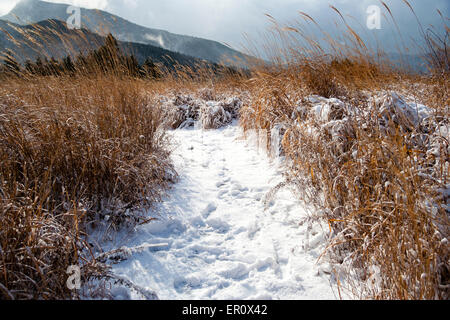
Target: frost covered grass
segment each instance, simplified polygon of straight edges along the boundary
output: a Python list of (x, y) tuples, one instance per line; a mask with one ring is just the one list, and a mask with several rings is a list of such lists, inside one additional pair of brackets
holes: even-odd
[[(252, 100), (241, 109), (241, 124), (246, 131), (265, 130), (269, 143), (279, 143), (287, 164), (286, 183), (297, 188), (298, 195), (306, 204), (315, 206), (317, 217), (328, 223), (331, 237), (325, 254), (334, 259), (337, 278), (345, 277), (347, 281), (339, 284), (340, 288), (360, 298), (389, 299), (448, 299), (450, 287), (449, 216), (449, 78), (447, 37), (440, 42), (427, 42), (430, 56), (437, 58), (429, 63), (430, 73), (425, 76), (414, 75), (385, 60), (377, 61), (358, 35), (345, 23), (349, 46), (335, 48), (336, 41), (331, 41), (330, 47), (334, 49), (334, 58), (324, 55), (325, 51), (319, 42), (304, 35), (300, 27), (276, 26), (281, 43), (285, 40), (286, 56), (274, 58), (272, 65), (256, 67), (250, 80), (243, 81)], [(301, 13), (306, 20), (315, 25), (311, 16)]]
[(159, 101), (165, 113), (165, 126), (171, 129), (186, 128), (194, 126), (198, 122), (203, 129), (217, 129), (222, 127), (231, 123), (233, 119), (237, 119), (241, 107), (243, 102), (240, 95), (234, 96), (230, 93), (217, 96), (213, 96), (211, 91), (199, 90), (201, 91), (194, 91), (189, 94), (180, 94), (161, 96)]
[[(269, 142), (273, 136), (280, 137), (281, 149), (289, 168), (285, 178), (289, 184), (297, 187), (299, 197), (309, 205), (314, 204), (317, 209), (317, 215), (329, 223), (332, 240), (329, 244), (329, 252), (341, 266), (341, 271), (364, 281), (367, 285), (350, 288), (357, 296), (381, 299), (447, 299), (449, 287), (449, 210), (448, 206), (449, 194), (449, 142), (448, 103), (430, 108), (407, 99), (390, 90), (378, 91), (352, 92), (356, 97), (329, 95), (337, 98), (327, 98), (312, 94), (318, 92), (306, 86), (305, 91), (297, 91), (302, 83), (302, 77), (294, 79), (282, 74), (277, 75), (271, 74), (255, 78), (250, 86), (252, 101), (241, 110), (241, 124), (246, 130), (261, 129), (266, 130)], [(439, 97), (427, 97), (431, 101)]]
[(113, 77), (101, 77), (94, 79), (51, 78), (30, 80), (11, 79), (0, 84), (0, 297), (4, 299), (49, 299), (70, 298), (71, 294), (66, 285), (68, 265), (82, 265), (83, 279), (87, 280), (91, 275), (99, 273), (85, 236), (86, 227), (95, 228), (96, 223), (106, 219), (112, 228), (124, 225), (133, 225), (142, 221), (138, 209), (148, 207), (159, 200), (175, 177), (169, 157), (168, 140), (161, 126), (163, 121), (162, 114), (149, 97), (141, 82), (130, 79), (120, 79)]

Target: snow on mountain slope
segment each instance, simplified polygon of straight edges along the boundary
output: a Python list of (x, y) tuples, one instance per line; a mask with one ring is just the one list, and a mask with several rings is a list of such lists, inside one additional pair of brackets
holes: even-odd
[[(132, 253), (127, 259), (112, 266), (114, 273), (145, 289), (155, 291), (159, 299), (336, 299), (330, 283), (332, 277), (329, 265), (315, 264), (323, 250), (328, 226), (307, 224), (308, 213), (295, 199), (294, 195), (287, 189), (281, 189), (272, 199), (266, 196), (282, 179), (282, 168), (277, 160), (269, 160), (264, 150), (258, 150), (256, 144), (244, 139), (240, 128), (235, 124), (216, 130), (206, 130), (194, 128), (171, 131), (178, 144), (173, 156), (180, 178), (168, 197), (149, 215), (159, 219), (138, 227), (133, 233), (119, 233), (115, 240), (106, 244), (111, 249), (124, 246), (128, 248), (145, 248)], [(119, 298), (139, 298), (131, 293), (122, 293)]]

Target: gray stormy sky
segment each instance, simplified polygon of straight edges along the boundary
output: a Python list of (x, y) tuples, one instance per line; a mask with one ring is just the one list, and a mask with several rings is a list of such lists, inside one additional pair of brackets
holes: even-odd
[[(392, 37), (395, 26), (384, 17), (382, 19), (381, 30), (369, 30), (365, 28), (367, 16), (366, 10), (371, 5), (382, 6), (379, 0), (46, 0), (47, 2), (66, 3), (88, 8), (98, 8), (120, 16), (135, 23), (148, 27), (166, 30), (175, 33), (189, 35), (211, 39), (227, 43), (238, 49), (246, 42), (242, 34), (247, 33), (251, 39), (257, 40), (259, 35), (266, 30), (269, 25), (268, 18), (263, 14), (268, 13), (281, 22), (287, 22), (299, 20), (298, 11), (306, 12), (319, 21), (323, 28), (332, 31), (334, 21), (339, 21), (338, 15), (329, 8), (330, 4), (338, 8), (347, 17), (351, 25), (358, 25), (357, 20), (364, 28), (368, 35), (372, 33), (385, 44), (392, 47), (395, 41)], [(423, 25), (427, 26), (431, 24), (442, 28), (442, 21), (436, 11), (437, 8), (448, 18), (450, 0), (410, 0)], [(403, 35), (409, 38), (417, 36), (418, 28), (414, 17), (402, 0), (386, 0), (394, 15)], [(20, 0), (0, 0), (0, 15), (6, 14)], [(386, 15), (388, 11), (382, 10)]]

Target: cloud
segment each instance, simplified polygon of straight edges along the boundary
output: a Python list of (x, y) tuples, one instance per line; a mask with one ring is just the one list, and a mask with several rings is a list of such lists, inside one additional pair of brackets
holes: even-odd
[[(80, 7), (91, 9), (97, 9), (104, 10), (108, 9), (109, 0), (45, 0), (45, 2), (60, 3), (64, 3)], [(124, 4), (129, 1), (123, 0), (125, 1), (122, 1)]]
[(12, 10), (15, 5), (18, 1), (16, 0), (1, 0), (0, 3), (0, 16), (7, 14), (10, 10)]
[(157, 36), (157, 37), (150, 34), (145, 34), (144, 38), (151, 41), (157, 42), (161, 47), (165, 48), (164, 42), (162, 37), (161, 35)]
[[(338, 15), (329, 7), (330, 3), (339, 9), (352, 26), (361, 26), (360, 31), (369, 37), (376, 36), (387, 46), (392, 46), (399, 40), (395, 38), (396, 27), (383, 7), (382, 30), (369, 31), (365, 28), (367, 16), (366, 10), (371, 5), (381, 6), (380, 1), (376, 0), (227, 0), (115, 0), (45, 0), (49, 2), (73, 4), (78, 6), (102, 9), (141, 25), (153, 28), (166, 30), (174, 33), (191, 35), (215, 40), (229, 44), (240, 49), (242, 43), (246, 43), (243, 33), (252, 39), (259, 39), (261, 34), (265, 32), (270, 24), (264, 13), (268, 13), (281, 22), (291, 22), (302, 19), (297, 11), (303, 11), (313, 16), (325, 30), (335, 31), (335, 22), (340, 20)], [(410, 0), (424, 26), (440, 24), (440, 19), (436, 11), (438, 7), (444, 15), (448, 16), (449, 8), (449, 0)], [(405, 38), (418, 37), (418, 27), (414, 17), (404, 3), (399, 0), (386, 0), (396, 19), (397, 24)], [(17, 0), (0, 0), (0, 14), (10, 10)]]
[[(91, 9), (95, 8), (105, 10), (108, 8), (108, 0), (45, 0), (45, 2), (60, 3), (68, 4)], [(11, 11), (17, 3), (18, 3), (22, 0), (0, 0), (0, 16), (4, 15)], [(138, 1), (139, 0), (120, 0), (125, 4)]]

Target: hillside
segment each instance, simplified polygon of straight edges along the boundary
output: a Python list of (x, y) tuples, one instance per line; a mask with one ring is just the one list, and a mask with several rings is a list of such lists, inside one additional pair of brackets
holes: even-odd
[[(71, 30), (67, 27), (66, 23), (55, 20), (46, 20), (35, 24), (22, 26), (12, 23), (0, 20), (0, 27), (2, 32), (0, 32), (0, 52), (7, 50), (12, 51), (19, 62), (25, 62), (27, 59), (34, 60), (39, 56), (43, 57), (60, 59), (66, 56), (78, 54), (80, 51), (84, 53), (90, 50), (96, 49), (105, 43), (105, 37), (93, 33), (85, 29), (77, 30)], [(202, 61), (198, 59), (181, 54), (169, 51), (159, 47), (148, 45), (129, 42), (123, 42), (119, 41), (119, 45), (122, 51), (127, 54), (133, 54), (140, 63), (143, 63), (148, 56), (155, 62), (162, 63), (167, 66), (171, 66), (174, 63), (170, 60), (176, 61), (181, 64), (191, 66)]]
[[(117, 39), (121, 41), (142, 43), (163, 48), (172, 51), (218, 63), (236, 61), (247, 58), (245, 55), (218, 42), (194, 37), (174, 34), (163, 30), (146, 28), (104, 11), (87, 9), (81, 8), (81, 19), (82, 27), (103, 36), (110, 33)], [(62, 21), (66, 21), (69, 16), (66, 12), (68, 6), (65, 4), (59, 4), (49, 3), (37, 0), (21, 0), (10, 13), (0, 18), (17, 24), (24, 25), (50, 19), (54, 19)]]

